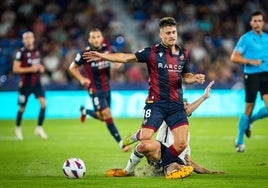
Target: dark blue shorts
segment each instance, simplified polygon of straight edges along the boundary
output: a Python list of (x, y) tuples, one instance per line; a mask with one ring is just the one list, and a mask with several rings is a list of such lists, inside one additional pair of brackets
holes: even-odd
[(98, 91), (92, 94), (90, 94), (92, 101), (95, 111), (100, 111), (108, 107), (110, 107), (111, 97), (110, 91), (105, 91), (107, 92), (102, 91)]
[(33, 94), (34, 94), (35, 98), (41, 97), (45, 97), (45, 93), (43, 88), (41, 84), (42, 83), (39, 83), (34, 86), (23, 86), (19, 88), (19, 93), (18, 104), (21, 105), (26, 105), (27, 102), (30, 95)]
[(163, 121), (165, 121), (171, 130), (177, 127), (185, 125), (188, 125), (188, 120), (186, 112), (183, 103), (174, 102), (170, 101), (160, 101), (162, 102), (147, 103), (144, 108), (144, 118), (142, 123), (142, 127), (144, 128), (148, 128), (152, 129), (156, 132), (159, 128)]

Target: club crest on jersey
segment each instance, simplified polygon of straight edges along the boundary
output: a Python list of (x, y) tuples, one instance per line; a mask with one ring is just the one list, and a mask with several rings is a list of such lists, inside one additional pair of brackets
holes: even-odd
[(183, 53), (179, 58), (179, 60), (183, 61), (185, 57)]

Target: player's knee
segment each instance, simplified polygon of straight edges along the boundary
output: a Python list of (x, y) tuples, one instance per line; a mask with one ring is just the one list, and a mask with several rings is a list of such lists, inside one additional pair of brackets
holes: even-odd
[(177, 152), (181, 152), (186, 149), (187, 145), (187, 142), (183, 142), (179, 143), (175, 144), (177, 145), (173, 145), (175, 149)]
[(142, 130), (141, 131), (139, 135), (139, 140), (150, 140), (152, 137), (154, 133), (154, 131), (149, 129), (145, 130), (144, 129)]
[(146, 141), (142, 141), (137, 145), (136, 150), (141, 153), (142, 153), (148, 150), (148, 143), (147, 145)]
[(106, 109), (100, 112), (100, 116), (104, 121), (108, 120), (112, 118), (111, 113), (109, 109), (110, 108), (106, 108)]
[(25, 106), (21, 106), (19, 110), (20, 113), (24, 113), (25, 109)]

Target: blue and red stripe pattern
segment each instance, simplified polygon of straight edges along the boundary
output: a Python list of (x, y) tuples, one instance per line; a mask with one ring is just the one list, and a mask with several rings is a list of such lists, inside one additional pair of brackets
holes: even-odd
[(178, 53), (172, 55), (171, 49), (167, 47), (162, 44), (158, 44), (153, 46), (145, 48), (135, 53), (138, 62), (147, 64), (148, 71), (149, 77), (149, 89), (147, 101), (148, 103), (156, 101), (164, 100), (171, 101), (183, 101), (182, 90), (182, 73), (190, 73), (190, 60), (188, 50), (181, 47), (177, 46), (178, 50)]
[[(88, 78), (90, 79), (91, 83), (89, 87), (90, 92), (94, 93), (97, 91), (105, 91), (105, 92), (110, 90), (110, 62), (102, 60), (94, 61), (87, 61), (83, 58), (82, 54), (86, 51), (93, 51), (93, 50), (89, 45), (85, 50), (80, 52), (76, 55), (75, 62), (78, 66), (84, 65), (84, 69), (86, 73)], [(111, 53), (112, 51), (109, 45), (108, 45), (104, 43), (103, 44), (101, 48), (98, 52), (105, 53)]]
[[(22, 48), (16, 53), (15, 60), (21, 62), (21, 67), (30, 67), (35, 64), (42, 64), (40, 53), (37, 49), (29, 50), (27, 50), (24, 46), (23, 48)], [(38, 84), (41, 83), (40, 77), (40, 73), (38, 72), (36, 73), (25, 73), (20, 76), (22, 86), (27, 86), (31, 87), (36, 85), (38, 82)]]

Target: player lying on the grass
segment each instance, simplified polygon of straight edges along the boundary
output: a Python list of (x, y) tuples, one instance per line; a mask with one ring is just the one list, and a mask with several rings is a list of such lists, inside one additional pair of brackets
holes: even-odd
[[(157, 135), (157, 140), (145, 140), (141, 141), (135, 148), (136, 153), (135, 151), (131, 156), (125, 169), (111, 169), (106, 172), (106, 176), (113, 176), (117, 177), (132, 176), (134, 175), (134, 170), (137, 165), (141, 160), (144, 155), (147, 159), (150, 165), (154, 165), (154, 170), (155, 174), (159, 174), (160, 171), (163, 175), (163, 168), (161, 164), (162, 154), (174, 141), (173, 137), (170, 131), (165, 122), (163, 122), (161, 126)], [(190, 159), (190, 147), (188, 142), (187, 148), (179, 155), (176, 163), (172, 163), (168, 168), (169, 171), (176, 170), (180, 169), (182, 165), (187, 165), (192, 166), (194, 171), (197, 173), (223, 173), (216, 171), (211, 171), (200, 166), (196, 163)], [(197, 100), (190, 104), (185, 103), (185, 109), (189, 117), (193, 111), (204, 101), (210, 96), (210, 90), (215, 81), (211, 81), (205, 90), (204, 94)], [(186, 173), (185, 170), (178, 174), (184, 176), (184, 177), (188, 176), (191, 170), (190, 168), (186, 168)], [(131, 144), (139, 140), (131, 138), (128, 139), (128, 144)]]

